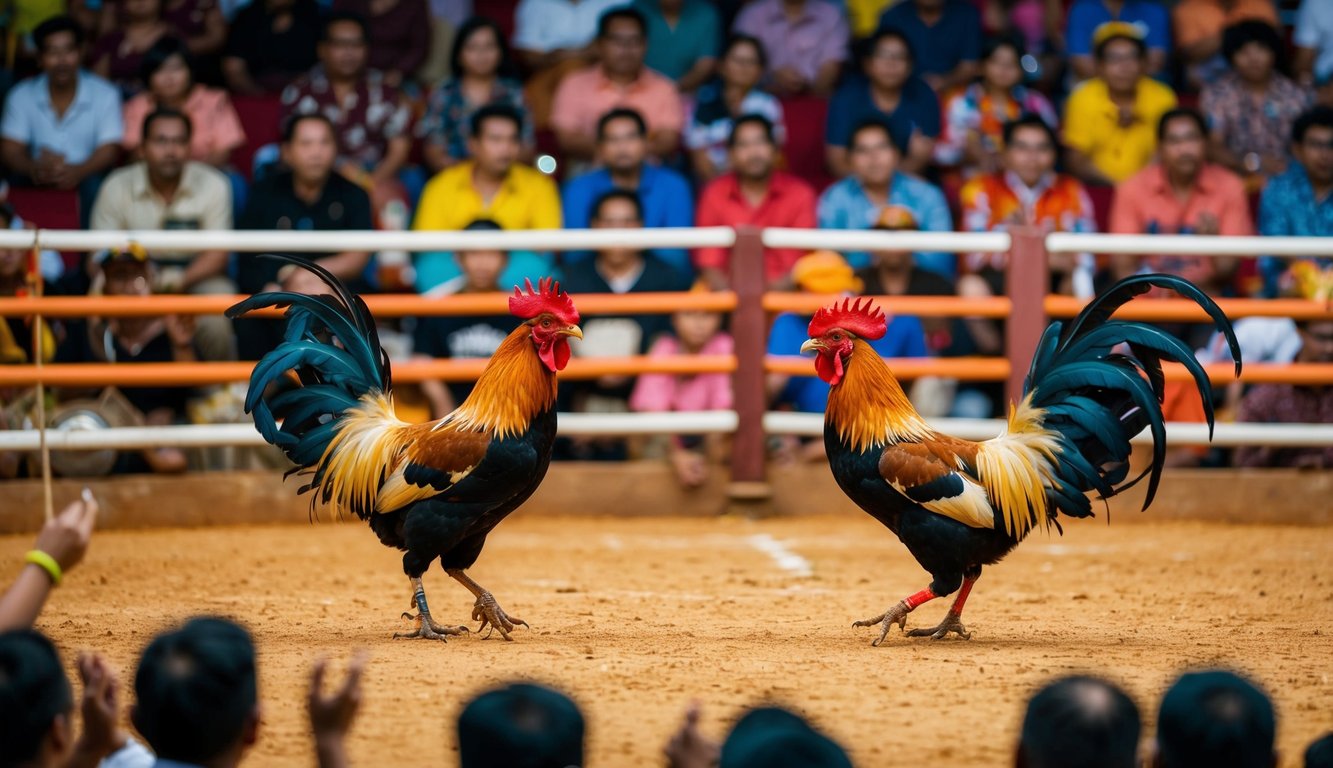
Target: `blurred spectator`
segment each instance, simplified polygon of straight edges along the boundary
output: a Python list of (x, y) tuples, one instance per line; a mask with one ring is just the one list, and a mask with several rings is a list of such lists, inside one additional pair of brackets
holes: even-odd
[[(856, 278), (862, 282), (864, 295), (913, 296), (950, 296), (955, 294), (955, 286), (950, 280), (936, 272), (924, 269), (916, 265), (912, 253), (908, 251), (882, 249), (871, 252), (871, 264), (856, 271)], [(912, 211), (901, 206), (889, 205), (882, 209), (877, 220), (871, 228), (884, 231), (917, 231), (919, 226)], [(931, 324), (939, 318), (923, 318), (923, 324)]]
[(833, 90), (843, 63), (848, 57), (849, 29), (839, 6), (825, 0), (756, 0), (747, 4), (735, 19), (733, 31), (751, 36), (761, 41), (768, 56), (769, 87), (783, 97), (812, 91), (815, 95), (827, 95)]
[(141, 73), (144, 54), (161, 38), (172, 33), (171, 25), (163, 18), (163, 0), (119, 0), (109, 4), (114, 21), (94, 43), (88, 57), (90, 68), (97, 75), (110, 81), (120, 89), (122, 96), (127, 98), (142, 89)]
[(847, 153), (852, 130), (868, 118), (882, 117), (907, 139), (901, 160), (903, 171), (919, 174), (924, 172), (930, 161), (941, 126), (939, 101), (933, 90), (914, 73), (914, 52), (905, 35), (894, 29), (881, 29), (863, 44), (862, 77), (851, 77), (838, 89), (829, 106), (825, 133), (826, 155), (829, 170), (836, 176), (846, 176), (850, 171)]
[(367, 26), (360, 16), (346, 12), (336, 12), (326, 17), (317, 50), (319, 62), (309, 73), (296, 80), (283, 92), (284, 120), (298, 114), (319, 113), (328, 118), (336, 128), (339, 154), (335, 165), (339, 173), (371, 194), (373, 210), (382, 211), (392, 200), (403, 206), (401, 218), (405, 219), (406, 192), (398, 177), (407, 162), (411, 149), (410, 108), (398, 88), (391, 84), (379, 70), (367, 68)]
[(717, 60), (721, 29), (717, 13), (712, 4), (704, 0), (634, 0), (633, 6), (642, 13), (647, 23), (647, 53), (645, 62), (648, 67), (674, 80), (682, 93), (692, 92), (712, 76)]
[[(1092, 203), (1084, 186), (1071, 176), (1055, 172), (1059, 146), (1054, 129), (1039, 115), (1027, 114), (1003, 126), (1001, 170), (971, 179), (961, 190), (962, 230), (972, 232), (1003, 231), (1012, 226), (1033, 226), (1048, 232), (1094, 233), (1097, 229)], [(1088, 298), (1093, 296), (1093, 258), (1088, 254), (1051, 254), (1051, 292)], [(967, 260), (968, 271), (983, 281), (993, 296), (1005, 293), (1004, 276), (1007, 254), (968, 254)]]
[(1304, 768), (1333, 768), (1333, 732), (1329, 732), (1312, 742), (1304, 753)]
[[(51, 592), (84, 557), (88, 549), (99, 510), (97, 500), (85, 489), (81, 499), (72, 502), (45, 522), (35, 540), (32, 551), (42, 554), (25, 557), (24, 564), (14, 581), (0, 596), (0, 632), (26, 629), (33, 626)], [(10, 748), (3, 746), (4, 737), (0, 737), (0, 754), (12, 754)], [(12, 718), (0, 716), (0, 723), (13, 723)], [(19, 697), (18, 701), (26, 705), (25, 697)]]
[(1297, 117), (1311, 106), (1313, 96), (1309, 89), (1298, 85), (1284, 75), (1284, 46), (1278, 30), (1267, 22), (1250, 20), (1228, 27), (1223, 35), (1222, 54), (1230, 69), (1205, 85), (1201, 94), (1200, 107), (1208, 119), (1211, 130), (1211, 150), (1215, 160), (1236, 172), (1247, 175), (1255, 182), (1250, 188), (1259, 188), (1266, 179), (1284, 172), (1288, 166), (1290, 129)]
[(844, 0), (843, 4), (850, 27), (853, 43), (866, 39), (878, 29), (881, 18), (885, 11), (894, 5), (900, 0)]
[(749, 710), (736, 722), (724, 743), (720, 745), (704, 736), (698, 728), (700, 710), (697, 704), (692, 704), (686, 713), (685, 720), (665, 748), (669, 768), (768, 768), (772, 766), (787, 768), (851, 768), (852, 763), (843, 748), (795, 714), (776, 707), (760, 707)]
[[(1238, 422), (1333, 424), (1333, 387), (1286, 384), (1256, 384), (1241, 399), (1237, 415)], [(1323, 469), (1333, 468), (1333, 447), (1297, 447), (1263, 446), (1238, 448), (1235, 455), (1235, 465), (1243, 467), (1289, 467)], [(1302, 320), (1296, 322), (1300, 344), (1295, 363), (1333, 364), (1333, 322), (1325, 320)]]
[(728, 146), (734, 122), (743, 115), (761, 115), (773, 125), (775, 142), (780, 147), (785, 141), (782, 106), (775, 97), (757, 88), (765, 67), (765, 50), (757, 39), (742, 34), (729, 38), (722, 55), (717, 78), (701, 87), (689, 107), (683, 142), (689, 153), (694, 176), (702, 182), (710, 181), (728, 170)]
[(1158, 714), (1154, 768), (1191, 768), (1195, 766), (1226, 766), (1230, 768), (1270, 768), (1278, 763), (1275, 748), (1276, 716), (1268, 696), (1249, 681), (1231, 672), (1212, 670), (1183, 674), (1164, 694)]
[(1116, 686), (1100, 679), (1078, 676), (1062, 678), (1046, 685), (1029, 699), (1022, 725), (1014, 763), (1017, 768), (1060, 768), (1076, 762), (1081, 768), (1136, 768), (1140, 765), (1137, 754), (1141, 726), (1138, 708), (1125, 692)]
[[(517, 110), (505, 104), (492, 104), (475, 111), (470, 124), (469, 154), (472, 159), (455, 164), (434, 176), (426, 186), (419, 203), (413, 228), (417, 230), (459, 230), (478, 218), (490, 218), (507, 230), (540, 229), (559, 229), (562, 223), (559, 194), (553, 181), (547, 176), (519, 162), (523, 118)], [(416, 288), (423, 293), (460, 273), (453, 258), (449, 253), (429, 252), (419, 254), (416, 260)], [(521, 284), (525, 277), (536, 279), (549, 273), (551, 262), (549, 254), (511, 252), (508, 266), (500, 279), (502, 285)]]
[(513, 45), (530, 74), (526, 91), (526, 99), (531, 109), (535, 130), (549, 129), (553, 97), (563, 77), (597, 59), (593, 42), (598, 30), (599, 19), (607, 10), (624, 5), (627, 0), (521, 0), (515, 11)]
[(597, 151), (594, 141), (597, 119), (615, 107), (627, 107), (637, 110), (647, 121), (649, 154), (663, 160), (671, 158), (678, 151), (684, 120), (681, 100), (673, 81), (643, 66), (646, 47), (646, 23), (641, 13), (631, 7), (609, 10), (599, 21), (596, 45), (599, 63), (564, 77), (555, 95), (551, 115), (551, 123), (567, 161), (586, 162)]
[(1320, 102), (1333, 105), (1333, 6), (1321, 0), (1302, 0), (1298, 12), (1292, 40), (1295, 47), (1294, 70), (1299, 83), (1317, 88)]
[(1123, 181), (1139, 171), (1151, 161), (1156, 150), (1156, 130), (1160, 116), (1176, 106), (1176, 96), (1170, 88), (1145, 76), (1147, 46), (1138, 28), (1131, 24), (1113, 22), (1099, 27), (1094, 42), (1098, 76), (1079, 85), (1070, 96), (1065, 108), (1064, 139), (1067, 146), (1067, 165), (1070, 172), (1088, 184), (1114, 184)]
[[(0, 322), (0, 364), (27, 364), (33, 362), (39, 357), (45, 362), (50, 362), (55, 352), (56, 333), (49, 321), (43, 321), (40, 334), (40, 354), (35, 354), (32, 327), (34, 316), (16, 315), (5, 317)], [(30, 283), (30, 278), (43, 279), (40, 275), (29, 275), (30, 251), (25, 248), (0, 248), (0, 296), (11, 297), (29, 295), (35, 286)], [(15, 217), (13, 210), (6, 204), (0, 203), (0, 231), (8, 230)], [(10, 401), (10, 396), (7, 388), (0, 388), (0, 400)], [(0, 427), (3, 426), (4, 413), (0, 410)], [(48, 293), (50, 288), (44, 288), (43, 293)], [(0, 472), (0, 477), (6, 476), (4, 472)]]
[(1075, 81), (1082, 81), (1100, 75), (1096, 52), (1104, 41), (1100, 30), (1104, 25), (1112, 23), (1134, 27), (1141, 43), (1143, 75), (1155, 76), (1164, 71), (1170, 47), (1170, 28), (1168, 10), (1157, 0), (1074, 0), (1067, 17), (1065, 48)]
[(189, 158), (222, 170), (229, 165), (232, 152), (244, 143), (246, 138), (237, 113), (226, 91), (201, 84), (196, 81), (192, 58), (181, 39), (173, 37), (163, 37), (144, 54), (142, 76), (148, 88), (125, 103), (123, 112), (125, 128), (122, 146), (132, 154), (140, 148), (143, 119), (155, 109), (164, 108), (182, 112), (190, 118), (192, 128)]
[(234, 95), (257, 96), (279, 94), (316, 62), (316, 50), (320, 32), (319, 12), (315, 0), (253, 0), (238, 12), (233, 20), (222, 63), (223, 72), (227, 87)]
[(1039, 60), (1043, 69), (1050, 70), (1039, 74), (1048, 84), (1058, 72), (1064, 69), (1065, 10), (1069, 4), (1064, 0), (984, 0), (981, 4), (983, 29), (987, 31), (988, 36), (1017, 36), (1022, 42), (1027, 51)]
[[(281, 147), (284, 168), (254, 182), (245, 210), (237, 220), (237, 230), (295, 230), (299, 231), (362, 230), (373, 228), (369, 196), (363, 189), (335, 172), (337, 150), (335, 131), (327, 117), (319, 114), (295, 116), (284, 125)], [(237, 258), (237, 286), (241, 293), (252, 294), (270, 289), (322, 294), (328, 290), (311, 271), (278, 261), (244, 253)], [(255, 361), (282, 341), (283, 321), (270, 319), (238, 318), (234, 322), (239, 359)], [(364, 287), (359, 281), (370, 258), (366, 252), (348, 251), (334, 254), (292, 253), (284, 255), (317, 263), (357, 290)]]
[(904, 33), (914, 54), (914, 71), (937, 93), (968, 85), (977, 74), (982, 45), (982, 24), (976, 6), (967, 0), (901, 0), (885, 11), (880, 20), (880, 28), (894, 28)]
[(1051, 103), (1042, 93), (1023, 85), (1024, 73), (1021, 61), (1026, 54), (1016, 38), (1003, 37), (989, 39), (983, 48), (980, 80), (943, 97), (943, 125), (940, 139), (934, 149), (935, 162), (945, 166), (963, 166), (968, 177), (976, 173), (993, 173), (1001, 169), (1002, 134), (1007, 123), (1028, 114), (1036, 115), (1054, 130), (1058, 125), (1058, 117)]
[[(707, 184), (701, 192), (696, 220), (696, 226), (732, 226), (812, 228), (815, 224), (815, 193), (807, 184), (795, 176), (775, 169), (778, 156), (774, 125), (762, 115), (745, 115), (736, 120), (729, 137), (730, 171)], [(705, 280), (715, 289), (724, 289), (729, 285), (731, 248), (706, 247), (695, 250), (694, 263)], [(790, 287), (791, 268), (803, 253), (799, 249), (781, 248), (764, 248), (764, 276), (770, 288)]]
[(333, 12), (354, 14), (364, 21), (368, 53), (367, 62), (370, 69), (379, 71), (388, 85), (400, 88), (413, 79), (429, 54), (431, 43), (431, 20), (427, 0), (333, 0)]
[[(1320, 104), (1298, 117), (1292, 127), (1291, 150), (1296, 162), (1284, 173), (1271, 179), (1264, 189), (1260, 199), (1258, 218), (1259, 234), (1266, 236), (1298, 236), (1321, 237), (1333, 236), (1333, 108)], [(1280, 279), (1287, 269), (1287, 260), (1264, 256), (1259, 261), (1265, 296), (1275, 296)]]
[[(709, 373), (694, 375), (677, 375), (661, 373), (647, 373), (639, 376), (629, 400), (630, 409), (637, 412), (654, 412), (730, 410), (733, 405), (731, 375), (723, 373)], [(722, 313), (698, 310), (682, 310), (671, 315), (671, 331), (660, 336), (649, 349), (648, 356), (654, 358), (720, 355), (732, 355), (733, 339), (722, 328), (724, 319)], [(670, 435), (668, 457), (679, 482), (687, 488), (701, 486), (708, 478), (710, 456), (717, 454), (718, 441), (695, 435)], [(707, 292), (706, 284), (700, 281), (692, 291)]]
[[(594, 203), (606, 192), (612, 189), (629, 190), (639, 198), (643, 212), (643, 226), (653, 228), (694, 226), (694, 213), (691, 189), (685, 178), (671, 169), (646, 162), (648, 147), (647, 129), (643, 117), (633, 109), (617, 108), (606, 113), (598, 120), (596, 130), (597, 159), (601, 167), (567, 181), (563, 189), (562, 202), (564, 226), (568, 229), (586, 228), (589, 224)], [(654, 254), (665, 261), (687, 278), (693, 276), (689, 256), (686, 249), (654, 249)], [(565, 264), (591, 258), (590, 252), (568, 252), (563, 258)]]
[(71, 17), (58, 16), (41, 23), (33, 33), (43, 74), (15, 85), (7, 95), (0, 130), (0, 157), (13, 183), (78, 191), (81, 224), (85, 226), (104, 173), (116, 163), (123, 129), (119, 94), (109, 82), (79, 69), (84, 31)]
[[(933, 185), (898, 169), (907, 142), (890, 124), (879, 118), (869, 118), (851, 130), (848, 140), (850, 175), (826, 189), (819, 199), (817, 213), (818, 227), (825, 229), (869, 229), (879, 220), (880, 212), (886, 206), (895, 205), (908, 209), (923, 231), (952, 232), (952, 219), (943, 193)], [(919, 252), (915, 257), (917, 265), (952, 279), (956, 272), (954, 254)], [(857, 269), (870, 263), (868, 255), (863, 252), (847, 253), (847, 260)]]
[[(120, 168), (108, 176), (94, 205), (91, 221), (92, 229), (121, 230), (231, 230), (233, 221), (232, 194), (227, 177), (208, 165), (189, 160), (192, 126), (188, 116), (174, 110), (157, 109), (143, 119), (142, 161)], [(228, 252), (218, 249), (197, 252), (154, 252), (158, 290), (165, 293), (234, 294), (236, 286), (227, 275)], [(203, 316), (199, 319), (201, 355), (207, 360), (235, 359), (229, 324), (220, 316)]]
[(578, 766), (584, 764), (584, 719), (576, 704), (560, 692), (541, 686), (523, 683), (512, 683), (477, 695), (467, 703), (459, 715), (457, 725), (460, 768), (500, 768), (517, 763), (534, 766)]
[(434, 173), (468, 158), (469, 121), (478, 108), (493, 103), (509, 104), (523, 116), (522, 146), (530, 149), (534, 143), (532, 122), (527, 118), (522, 85), (514, 77), (514, 68), (503, 32), (494, 21), (483, 17), (468, 19), (456, 32), (449, 56), (450, 78), (431, 92), (425, 114), (417, 124), (416, 133), (422, 140), (422, 158), (427, 168)]
[[(163, 8), (163, 18), (175, 33), (183, 39), (190, 55), (197, 61), (204, 61), (216, 66), (217, 58), (222, 52), (227, 40), (228, 28), (219, 0), (165, 0)], [(111, 3), (104, 3), (104, 9)]]
[(1185, 70), (1187, 81), (1192, 88), (1208, 85), (1224, 73), (1231, 57), (1222, 55), (1226, 50), (1224, 32), (1230, 27), (1243, 22), (1258, 23), (1270, 28), (1278, 26), (1280, 22), (1272, 0), (1180, 0), (1172, 10), (1172, 23), (1177, 51)]

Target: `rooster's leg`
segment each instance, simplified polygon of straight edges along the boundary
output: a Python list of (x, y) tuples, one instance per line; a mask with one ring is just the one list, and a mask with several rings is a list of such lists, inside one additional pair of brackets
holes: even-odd
[[(481, 622), (477, 630), (479, 632), (489, 627), (492, 631), (498, 631), (506, 641), (513, 641), (508, 632), (514, 631), (516, 625), (528, 627), (527, 623), (518, 617), (507, 615), (495, 600), (491, 593), (480, 586), (461, 569), (446, 570), (447, 574), (457, 580), (476, 597), (472, 618)], [(488, 630), (487, 637), (491, 634)]]
[(406, 612), (402, 614), (404, 618), (412, 619), (417, 625), (417, 630), (410, 632), (395, 633), (394, 638), (413, 638), (447, 640), (447, 636), (465, 634), (469, 629), (464, 626), (444, 626), (436, 624), (431, 616), (424, 592), (424, 586), (420, 577), (411, 577), (413, 592), (412, 606), (419, 610), (416, 616)]
[(922, 637), (927, 636), (937, 640), (942, 639), (952, 632), (957, 634), (964, 639), (970, 639), (971, 635), (961, 621), (961, 614), (971, 589), (977, 578), (976, 576), (968, 576), (964, 580), (954, 603), (938, 626), (931, 628), (914, 629), (906, 634), (910, 637)]
[(896, 624), (905, 631), (906, 615), (921, 604), (938, 597), (929, 587), (904, 599), (879, 616), (869, 619), (854, 622), (853, 627), (864, 627), (879, 624), (881, 628), (879, 637), (871, 643), (876, 647), (883, 642), (892, 626)]

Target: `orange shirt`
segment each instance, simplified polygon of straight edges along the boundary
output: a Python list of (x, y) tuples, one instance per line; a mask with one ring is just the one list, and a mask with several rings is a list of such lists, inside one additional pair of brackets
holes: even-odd
[(1234, 6), (1229, 10), (1224, 9), (1218, 0), (1181, 0), (1173, 12), (1173, 25), (1177, 46), (1191, 46), (1209, 37), (1220, 36), (1225, 28), (1237, 22), (1250, 19), (1258, 19), (1269, 23), (1276, 27), (1281, 25), (1272, 0), (1235, 0)]
[(565, 76), (557, 89), (552, 107), (551, 124), (557, 130), (595, 135), (598, 119), (613, 108), (626, 107), (638, 111), (645, 121), (650, 134), (665, 130), (680, 132), (684, 124), (684, 110), (675, 84), (664, 76), (645, 68), (638, 79), (627, 86), (618, 85), (605, 76), (600, 66), (595, 65)]

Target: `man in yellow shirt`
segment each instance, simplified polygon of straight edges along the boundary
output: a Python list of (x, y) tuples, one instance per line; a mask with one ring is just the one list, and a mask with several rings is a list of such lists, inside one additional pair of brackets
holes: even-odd
[(1169, 87), (1145, 76), (1147, 51), (1143, 32), (1136, 25), (1123, 22), (1109, 22), (1100, 26), (1093, 35), (1097, 75), (1076, 88), (1067, 102), (1064, 125), (1064, 140), (1067, 146), (1067, 167), (1071, 173), (1087, 184), (1115, 184), (1132, 176), (1151, 162), (1157, 147), (1156, 128), (1161, 116), (1177, 105), (1176, 95)]
[[(547, 175), (520, 163), (522, 117), (512, 106), (494, 103), (479, 109), (471, 120), (471, 135), (468, 141), (471, 159), (443, 170), (428, 182), (422, 194), (413, 228), (417, 230), (461, 230), (476, 219), (491, 219), (507, 230), (560, 229), (562, 225), (561, 207), (557, 187)], [(445, 252), (428, 252), (418, 255), (416, 262), (416, 290), (424, 292), (460, 274), (452, 254)], [(550, 255), (516, 251), (511, 254), (508, 266), (500, 278), (499, 285), (521, 284), (525, 277), (534, 281), (551, 273), (553, 266)]]

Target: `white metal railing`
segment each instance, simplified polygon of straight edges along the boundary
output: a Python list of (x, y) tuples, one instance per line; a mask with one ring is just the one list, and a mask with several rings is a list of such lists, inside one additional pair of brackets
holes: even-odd
[(867, 230), (823, 230), (780, 228), (764, 228), (761, 234), (763, 246), (777, 248), (826, 249), (843, 251), (894, 250), (921, 252), (1004, 252), (1010, 250), (1012, 239), (1008, 232), (977, 233)]
[(1051, 253), (1076, 253), (1154, 255), (1159, 254), (1209, 256), (1247, 256), (1266, 255), (1295, 258), (1333, 255), (1333, 238), (1307, 237), (1217, 236), (1181, 235), (1147, 235), (1052, 233), (1046, 236), (1046, 250)]

